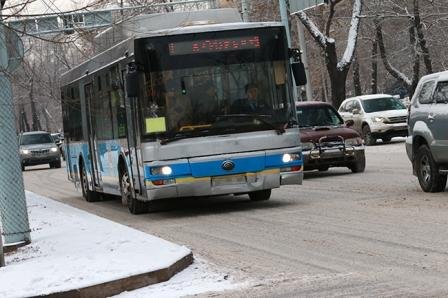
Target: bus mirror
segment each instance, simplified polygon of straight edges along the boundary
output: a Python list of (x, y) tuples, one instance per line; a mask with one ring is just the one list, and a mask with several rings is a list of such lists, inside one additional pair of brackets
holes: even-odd
[(126, 75), (126, 92), (128, 97), (138, 97), (139, 93), (140, 71), (128, 71)]
[(304, 64), (301, 62), (295, 62), (291, 63), (291, 66), (294, 78), (297, 86), (302, 86), (307, 84), (307, 79)]

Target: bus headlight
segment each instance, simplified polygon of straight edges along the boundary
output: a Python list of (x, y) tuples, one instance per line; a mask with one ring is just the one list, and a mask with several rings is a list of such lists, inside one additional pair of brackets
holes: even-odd
[(300, 160), (300, 154), (298, 153), (285, 153), (287, 154), (283, 154), (282, 159), (283, 163), (289, 163), (298, 160)]
[(57, 152), (58, 150), (58, 148), (57, 147), (53, 147), (49, 150), (52, 152)]
[(172, 168), (168, 166), (163, 166), (161, 167), (155, 167), (151, 169), (151, 174), (155, 176), (159, 176), (161, 175), (168, 176), (172, 175)]

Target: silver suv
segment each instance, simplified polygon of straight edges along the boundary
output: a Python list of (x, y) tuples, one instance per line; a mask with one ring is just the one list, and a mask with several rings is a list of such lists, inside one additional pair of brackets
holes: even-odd
[(418, 84), (410, 105), (408, 121), (409, 136), (406, 141), (406, 149), (408, 156), (412, 163), (414, 175), (417, 175), (422, 190), (426, 192), (443, 192), (446, 186), (448, 169), (448, 72), (442, 72), (423, 77)]
[(352, 128), (356, 129), (363, 137), (366, 145), (374, 145), (379, 138), (384, 142), (389, 142), (394, 137), (406, 137), (408, 132), (406, 121), (407, 117), (407, 110), (404, 104), (398, 99), (390, 95), (384, 94), (375, 94), (373, 95), (365, 95), (346, 99), (340, 106), (339, 111), (345, 122), (352, 120), (355, 122)]
[(19, 134), (20, 155), (22, 171), (24, 171), (26, 166), (35, 165), (45, 164), (49, 164), (51, 168), (61, 168), (61, 161), (59, 148), (57, 146), (49, 132), (35, 131), (37, 132), (28, 132)]

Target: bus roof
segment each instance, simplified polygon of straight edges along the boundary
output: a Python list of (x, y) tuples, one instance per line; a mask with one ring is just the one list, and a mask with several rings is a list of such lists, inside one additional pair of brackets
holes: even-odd
[(239, 30), (257, 28), (278, 27), (283, 25), (278, 22), (235, 22), (233, 23), (198, 25), (170, 28), (145, 32), (139, 32), (116, 44), (74, 68), (62, 74), (61, 79), (61, 86), (67, 85), (80, 78), (88, 74), (91, 74), (111, 65), (134, 55), (134, 40), (138, 39), (161, 36), (178, 35), (195, 33), (234, 30)]
[(135, 35), (135, 38), (143, 38), (161, 36), (177, 35), (186, 34), (205, 32), (223, 31), (230, 30), (247, 29), (269, 27), (275, 27), (282, 26), (282, 24), (278, 22), (236, 22), (234, 23), (215, 24), (203, 25), (196, 25), (185, 27), (178, 27), (152, 31), (145, 33)]

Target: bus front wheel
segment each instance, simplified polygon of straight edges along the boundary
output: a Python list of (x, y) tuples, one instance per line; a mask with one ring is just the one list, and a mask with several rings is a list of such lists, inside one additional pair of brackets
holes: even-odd
[(269, 200), (271, 195), (271, 189), (267, 189), (267, 190), (254, 191), (254, 192), (249, 193), (249, 197), (251, 201), (262, 201)]
[(82, 194), (84, 198), (87, 202), (95, 202), (99, 200), (99, 194), (94, 191), (89, 190), (88, 185), (88, 181), (87, 174), (85, 168), (85, 166), (82, 166), (80, 172), (80, 178), (81, 182)]
[(122, 167), (120, 177), (120, 189), (122, 202), (128, 206), (129, 211), (133, 214), (140, 214), (148, 212), (148, 208), (147, 203), (139, 200), (134, 197), (133, 192), (133, 188), (130, 182), (130, 177), (127, 170)]

